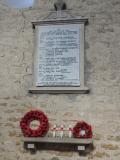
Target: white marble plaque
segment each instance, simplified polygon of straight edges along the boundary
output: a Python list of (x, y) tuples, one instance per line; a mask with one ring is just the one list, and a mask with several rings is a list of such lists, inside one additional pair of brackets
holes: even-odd
[(62, 25), (56, 25), (42, 26), (38, 26), (38, 30), (37, 35), (38, 33), (37, 42), (37, 72), (36, 77), (37, 81), (36, 82), (36, 86), (80, 86), (80, 26), (77, 24), (66, 24)]

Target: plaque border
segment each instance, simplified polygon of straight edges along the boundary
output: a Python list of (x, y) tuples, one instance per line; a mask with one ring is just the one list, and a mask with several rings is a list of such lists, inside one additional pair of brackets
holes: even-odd
[(37, 30), (35, 30), (35, 44), (34, 65), (34, 82), (33, 87), (29, 89), (29, 93), (38, 94), (56, 94), (73, 93), (80, 93), (82, 94), (89, 93), (89, 89), (85, 86), (84, 77), (84, 52), (85, 34), (85, 25), (88, 24), (88, 19), (86, 18), (79, 18), (75, 19), (61, 19), (49, 20), (45, 20), (34, 22), (32, 22), (33, 28), (34, 29), (36, 29), (38, 25), (39, 26), (59, 25), (64, 24), (79, 24), (80, 26), (81, 31), (80, 32), (80, 65), (80, 86), (36, 86), (36, 72), (37, 62), (36, 64), (37, 56), (37, 42), (36, 44), (37, 38)]

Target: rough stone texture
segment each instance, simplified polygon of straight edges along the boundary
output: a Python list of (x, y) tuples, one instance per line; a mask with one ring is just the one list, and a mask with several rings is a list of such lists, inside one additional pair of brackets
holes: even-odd
[[(86, 160), (91, 159), (95, 160), (99, 159), (106, 160), (119, 160), (120, 158), (120, 114), (120, 0), (66, 0), (68, 9), (73, 9), (72, 13), (78, 16), (89, 17), (89, 24), (86, 28), (86, 38), (85, 69), (85, 81), (91, 92), (87, 95), (61, 95), (32, 95), (28, 93), (28, 89), (32, 86), (33, 78), (33, 65), (34, 43), (34, 33), (30, 22), (46, 16), (48, 11), (53, 10), (53, 0), (38, 0), (38, 5), (34, 5), (37, 7), (22, 10), (12, 9), (0, 3), (0, 127), (0, 159), (3, 160), (81, 160), (79, 159)], [(92, 124), (94, 132), (95, 141), (94, 142), (95, 148), (93, 152), (81, 158), (77, 153), (61, 153), (57, 151), (39, 151), (35, 154), (32, 155), (23, 149), (22, 134), (19, 126), (19, 122), (22, 116), (28, 111), (35, 108), (41, 109), (49, 116), (50, 123), (65, 124), (65, 125), (70, 124), (74, 125), (77, 120), (83, 119)]]

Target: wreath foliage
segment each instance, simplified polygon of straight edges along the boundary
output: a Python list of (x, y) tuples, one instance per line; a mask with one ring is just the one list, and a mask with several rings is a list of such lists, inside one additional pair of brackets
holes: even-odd
[[(24, 136), (27, 137), (41, 137), (45, 136), (49, 129), (49, 124), (47, 116), (41, 111), (39, 110), (35, 110), (27, 112), (21, 120), (20, 122), (20, 126)], [(38, 128), (34, 130), (30, 128), (30, 123), (35, 120), (36, 120), (40, 122), (40, 124)]]
[(78, 138), (92, 138), (92, 129), (91, 125), (88, 124), (84, 121), (80, 121), (78, 122), (77, 122), (75, 126), (73, 128), (73, 137)]

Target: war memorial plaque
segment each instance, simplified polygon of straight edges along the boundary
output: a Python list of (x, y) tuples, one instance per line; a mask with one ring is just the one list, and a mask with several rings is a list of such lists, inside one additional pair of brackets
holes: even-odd
[(37, 79), (36, 86), (80, 86), (80, 28), (78, 24), (74, 24), (72, 25), (60, 25), (54, 26), (56, 25), (46, 26), (38, 26), (38, 35), (37, 52), (38, 58), (37, 56), (38, 61), (37, 72)]
[[(84, 80), (84, 52), (85, 24), (87, 24), (88, 19), (86, 18), (65, 18), (69, 16), (68, 11), (64, 11), (60, 12), (58, 11), (51, 13), (51, 14), (49, 19), (47, 19), (40, 21), (32, 22), (33, 26), (35, 30), (35, 42), (34, 65), (34, 82), (33, 87), (28, 91), (31, 93), (66, 93), (88, 93), (89, 89), (85, 87)], [(59, 14), (60, 16), (61, 17), (57, 18)]]

